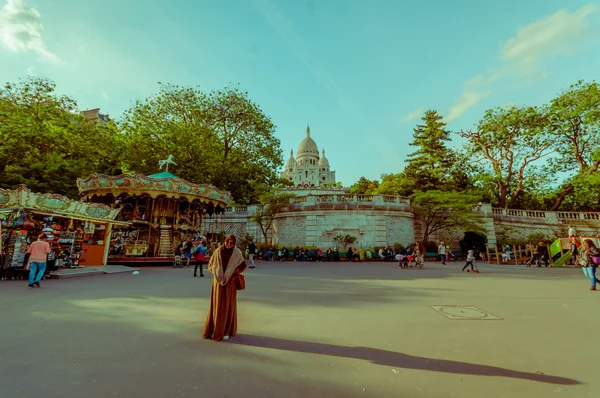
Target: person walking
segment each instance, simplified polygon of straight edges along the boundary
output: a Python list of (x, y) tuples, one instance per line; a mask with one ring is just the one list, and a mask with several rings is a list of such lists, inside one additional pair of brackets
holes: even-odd
[(468, 250), (467, 258), (466, 259), (466, 263), (462, 270), (464, 272), (466, 268), (470, 265), (471, 269), (467, 271), (469, 271), (473, 272), (477, 269), (475, 264), (476, 260), (475, 253), (474, 255), (474, 250)]
[(237, 329), (237, 295), (238, 285), (243, 277), (241, 274), (247, 267), (244, 257), (240, 249), (235, 247), (236, 239), (235, 235), (231, 234), (225, 238), (224, 244), (216, 249), (209, 260), (208, 269), (213, 275), (213, 279), (209, 307), (205, 324), (202, 336), (206, 339), (211, 339), (216, 341), (225, 340), (236, 335)]
[(255, 257), (256, 251), (256, 246), (254, 242), (252, 241), (251, 240), (248, 246), (248, 256), (251, 263), (252, 264), (248, 267), (251, 268), (255, 268), (254, 255)]
[(549, 267), (549, 255), (548, 248), (545, 244), (544, 242), (539, 242), (538, 249), (537, 247), (538, 255), (537, 266), (540, 267), (542, 262), (544, 263), (544, 267)]
[(583, 247), (579, 254), (579, 263), (581, 264), (584, 275), (591, 281), (591, 285), (590, 290), (596, 290), (597, 282), (600, 282), (596, 277), (596, 273), (598, 265), (593, 259), (600, 257), (600, 252), (591, 239), (586, 239), (583, 243)]
[(445, 247), (443, 240), (438, 247), (438, 253), (440, 256), (442, 265), (445, 265), (446, 263), (446, 245)]
[(424, 263), (424, 257), (425, 251), (423, 246), (420, 242), (416, 242), (415, 246), (414, 247), (413, 255), (417, 269), (423, 269)]
[(44, 275), (46, 268), (47, 257), (51, 250), (45, 234), (42, 234), (38, 239), (29, 246), (27, 253), (30, 253), (29, 260), (30, 269), (29, 278), (29, 288), (40, 287), (40, 281)]

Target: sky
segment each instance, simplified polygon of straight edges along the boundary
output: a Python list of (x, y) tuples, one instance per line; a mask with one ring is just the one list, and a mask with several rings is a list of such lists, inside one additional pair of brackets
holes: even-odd
[[(325, 152), (338, 181), (349, 187), (362, 176), (371, 179), (403, 170), (405, 157), (416, 149), (410, 146), (413, 130), (426, 109), (440, 111), (452, 132), (472, 128), (489, 108), (513, 105), (542, 105), (579, 80), (591, 81), (600, 79), (600, 1), (580, 0), (421, 0), (374, 0), (370, 2), (353, 0), (105, 0), (98, 2), (75, 0), (0, 0), (0, 82), (13, 82), (32, 74), (54, 79), (58, 92), (75, 98), (81, 109), (98, 108), (116, 118), (136, 100), (146, 98), (159, 90), (157, 82), (196, 86), (208, 91), (238, 83), (276, 124), (285, 162), (306, 135), (306, 124), (310, 124), (312, 137)], [(459, 137), (454, 137), (452, 145), (460, 145)]]

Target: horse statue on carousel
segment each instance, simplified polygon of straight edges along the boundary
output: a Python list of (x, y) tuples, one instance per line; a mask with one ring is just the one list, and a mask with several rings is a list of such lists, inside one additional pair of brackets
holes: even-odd
[(168, 172), (169, 163), (170, 164), (177, 165), (173, 160), (173, 155), (171, 154), (169, 155), (168, 155), (167, 159), (161, 160), (159, 160), (159, 169), (162, 169), (164, 165), (165, 167), (166, 165), (165, 171)]

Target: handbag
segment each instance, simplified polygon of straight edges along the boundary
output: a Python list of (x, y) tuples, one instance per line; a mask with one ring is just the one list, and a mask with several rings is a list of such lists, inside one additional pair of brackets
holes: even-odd
[(235, 276), (235, 280), (236, 290), (244, 290), (245, 288), (245, 277), (241, 274), (236, 274)]

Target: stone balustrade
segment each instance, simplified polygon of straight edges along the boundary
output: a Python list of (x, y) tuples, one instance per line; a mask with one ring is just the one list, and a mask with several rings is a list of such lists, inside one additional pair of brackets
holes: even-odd
[(526, 219), (544, 219), (564, 221), (577, 221), (600, 220), (600, 212), (569, 212), (561, 211), (557, 212), (549, 211), (527, 210), (522, 210), (498, 208), (493, 208), (492, 211), (494, 215), (501, 216), (505, 216)]
[[(392, 206), (397, 205), (404, 208), (410, 205), (410, 199), (406, 197), (387, 195), (373, 195), (351, 194), (321, 194), (317, 195), (298, 196), (290, 199), (290, 205), (309, 205), (326, 203), (331, 204), (352, 204), (352, 203), (365, 205), (371, 204), (375, 205)], [(233, 213), (239, 213), (246, 214), (255, 212), (256, 205), (250, 205), (248, 206), (235, 206), (229, 207), (224, 211), (233, 217)]]

